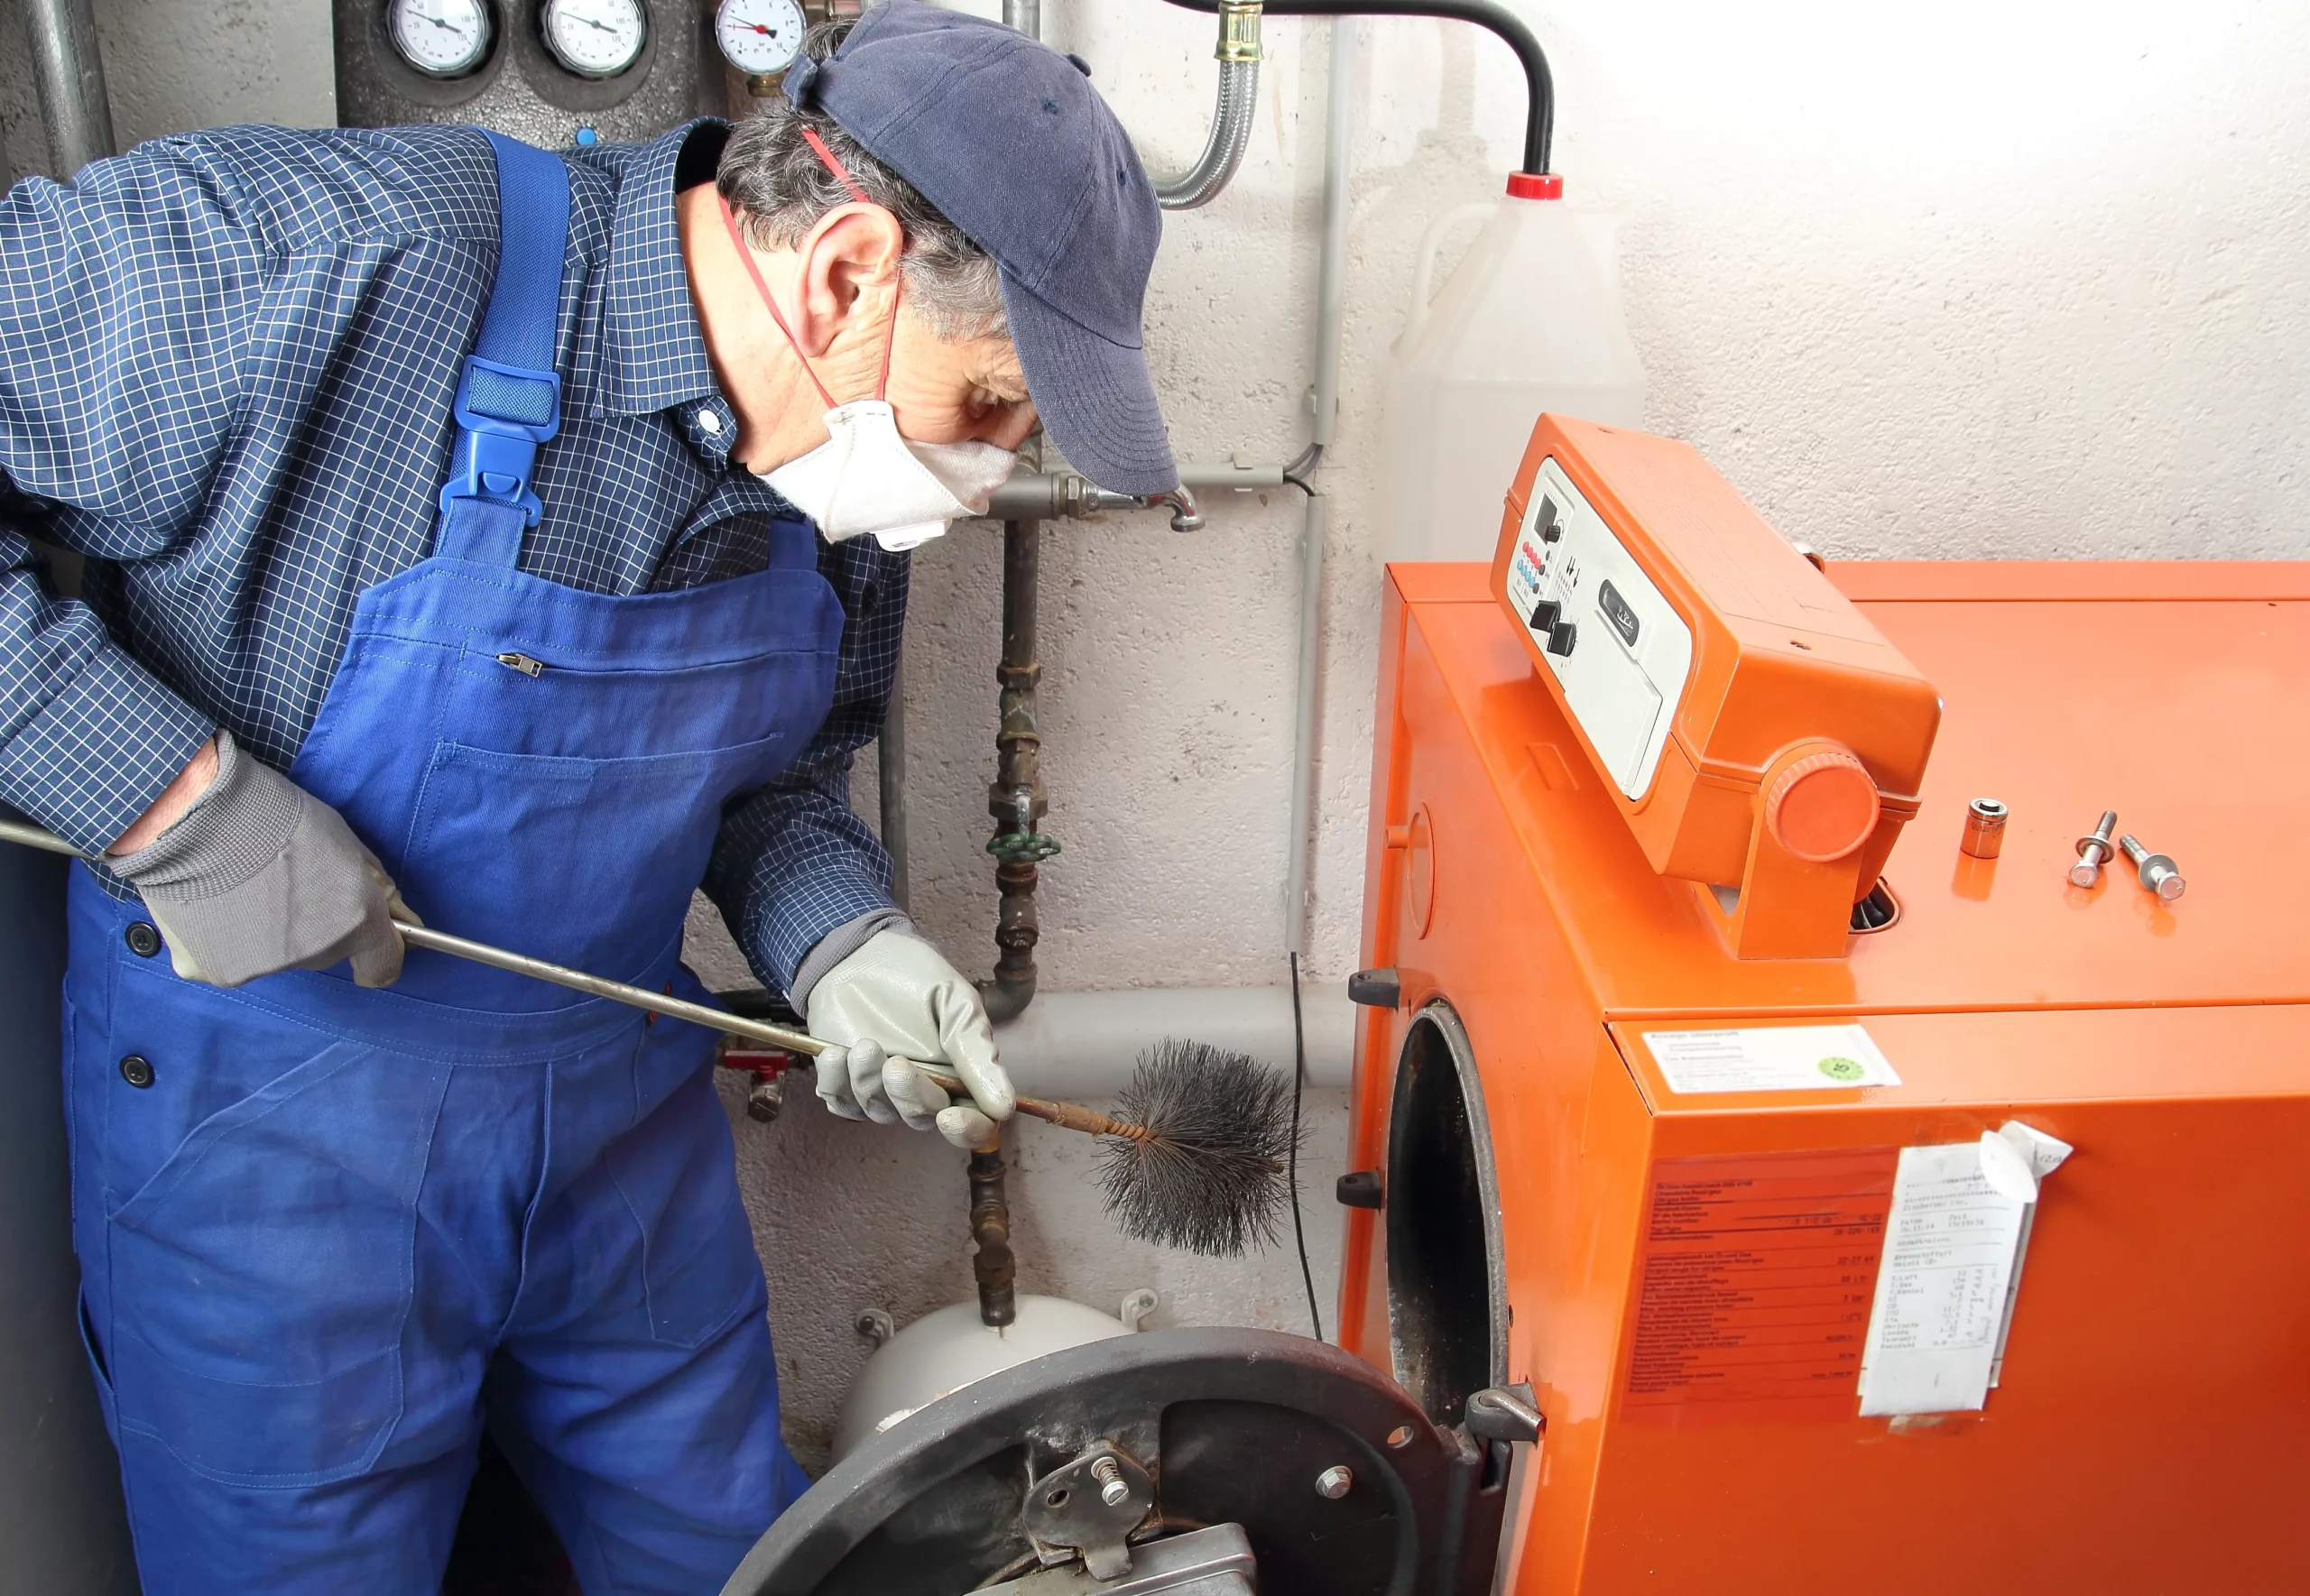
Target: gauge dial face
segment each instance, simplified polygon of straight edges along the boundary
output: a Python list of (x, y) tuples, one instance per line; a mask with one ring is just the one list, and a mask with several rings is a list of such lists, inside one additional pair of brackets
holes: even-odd
[(391, 0), (388, 14), (389, 32), (396, 51), (407, 64), (431, 77), (454, 78), (472, 71), (486, 60), (494, 36), (494, 24), (487, 0)]
[(716, 38), (725, 57), (738, 71), (753, 77), (782, 72), (799, 54), (807, 24), (799, 0), (722, 0), (716, 16)]
[(640, 0), (546, 0), (542, 16), (544, 39), (556, 60), (573, 73), (588, 78), (611, 78), (630, 69), (640, 57), (646, 37), (646, 20)]

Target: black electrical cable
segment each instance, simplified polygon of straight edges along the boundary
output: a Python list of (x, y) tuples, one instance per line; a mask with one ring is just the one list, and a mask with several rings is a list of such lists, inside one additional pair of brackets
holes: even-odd
[(1307, 1252), (1301, 1213), (1297, 1170), (1300, 1139), (1301, 1101), (1307, 1069), (1298, 973), (1298, 955), (1293, 952), (1289, 956), (1295, 1039), (1295, 1056), (1290, 1144), (1288, 1158), (1288, 1177), (1295, 1241), (1307, 1298), (1315, 1340), (1324, 1340), (1320, 1312)]
[[(1540, 175), (1548, 172), (1553, 129), (1553, 86), (1549, 67), (1538, 41), (1520, 17), (1494, 0), (1264, 0), (1261, 10), (1270, 15), (1400, 15), (1429, 17), (1465, 22), (1488, 30), (1505, 42), (1519, 58), (1528, 82), (1528, 112), (1522, 171)], [(1219, 0), (1166, 0), (1175, 6), (1215, 14), (1220, 9)]]

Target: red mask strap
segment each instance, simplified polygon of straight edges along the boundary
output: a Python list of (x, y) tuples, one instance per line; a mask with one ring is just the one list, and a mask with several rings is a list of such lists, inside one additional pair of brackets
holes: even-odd
[(800, 128), (801, 135), (827, 168), (842, 183), (857, 203), (872, 203), (863, 188), (848, 171), (815, 131), (805, 125)]
[[(726, 200), (717, 193), (717, 202), (732, 242), (767, 308), (830, 410), (838, 408), (837, 403), (818, 377), (766, 284)], [(887, 356), (886, 353), (884, 382), (887, 377)]]
[[(806, 125), (800, 128), (801, 135), (830, 173), (836, 177), (857, 203), (873, 204), (861, 186), (817, 133)], [(898, 306), (898, 297), (895, 291), (890, 337), (886, 340), (885, 352), (875, 392), (877, 401), (886, 399), (889, 371), (895, 343)]]

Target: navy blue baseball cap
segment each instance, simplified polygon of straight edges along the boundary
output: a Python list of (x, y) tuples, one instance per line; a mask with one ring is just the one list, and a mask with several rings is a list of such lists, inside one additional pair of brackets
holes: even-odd
[(1076, 470), (1111, 492), (1155, 494), (1177, 486), (1178, 472), (1142, 352), (1141, 320), (1145, 291), (1160, 235), (1160, 213), (1146, 171), (1127, 135), (1076, 61), (999, 23), (910, 0), (887, 0), (866, 10), (827, 60), (798, 60), (786, 74), (785, 91), (799, 107), (818, 109), (920, 193), (997, 263), (1008, 319), (1029, 388), (1049, 435)]

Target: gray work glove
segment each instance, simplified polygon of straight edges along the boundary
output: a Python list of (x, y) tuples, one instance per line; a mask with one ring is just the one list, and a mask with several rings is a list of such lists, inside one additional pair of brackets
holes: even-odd
[[(929, 942), (903, 931), (884, 928), (815, 980), (807, 995), (808, 1030), (830, 1047), (816, 1063), (817, 1092), (831, 1112), (842, 1117), (936, 1130), (952, 1144), (966, 1149), (984, 1145), (1015, 1108), (1015, 1093), (998, 1060), (990, 1022), (977, 992)], [(959, 1102), (911, 1061), (946, 1065), (962, 1080), (969, 1096)]]
[(365, 988), (390, 985), (401, 973), (404, 948), (393, 920), (418, 924), (385, 872), (337, 812), (261, 761), (239, 752), (228, 732), (217, 733), (217, 774), (194, 804), (148, 845), (105, 863), (136, 887), (180, 977), (226, 988), (289, 968), (321, 969), (350, 958), (356, 982)]

